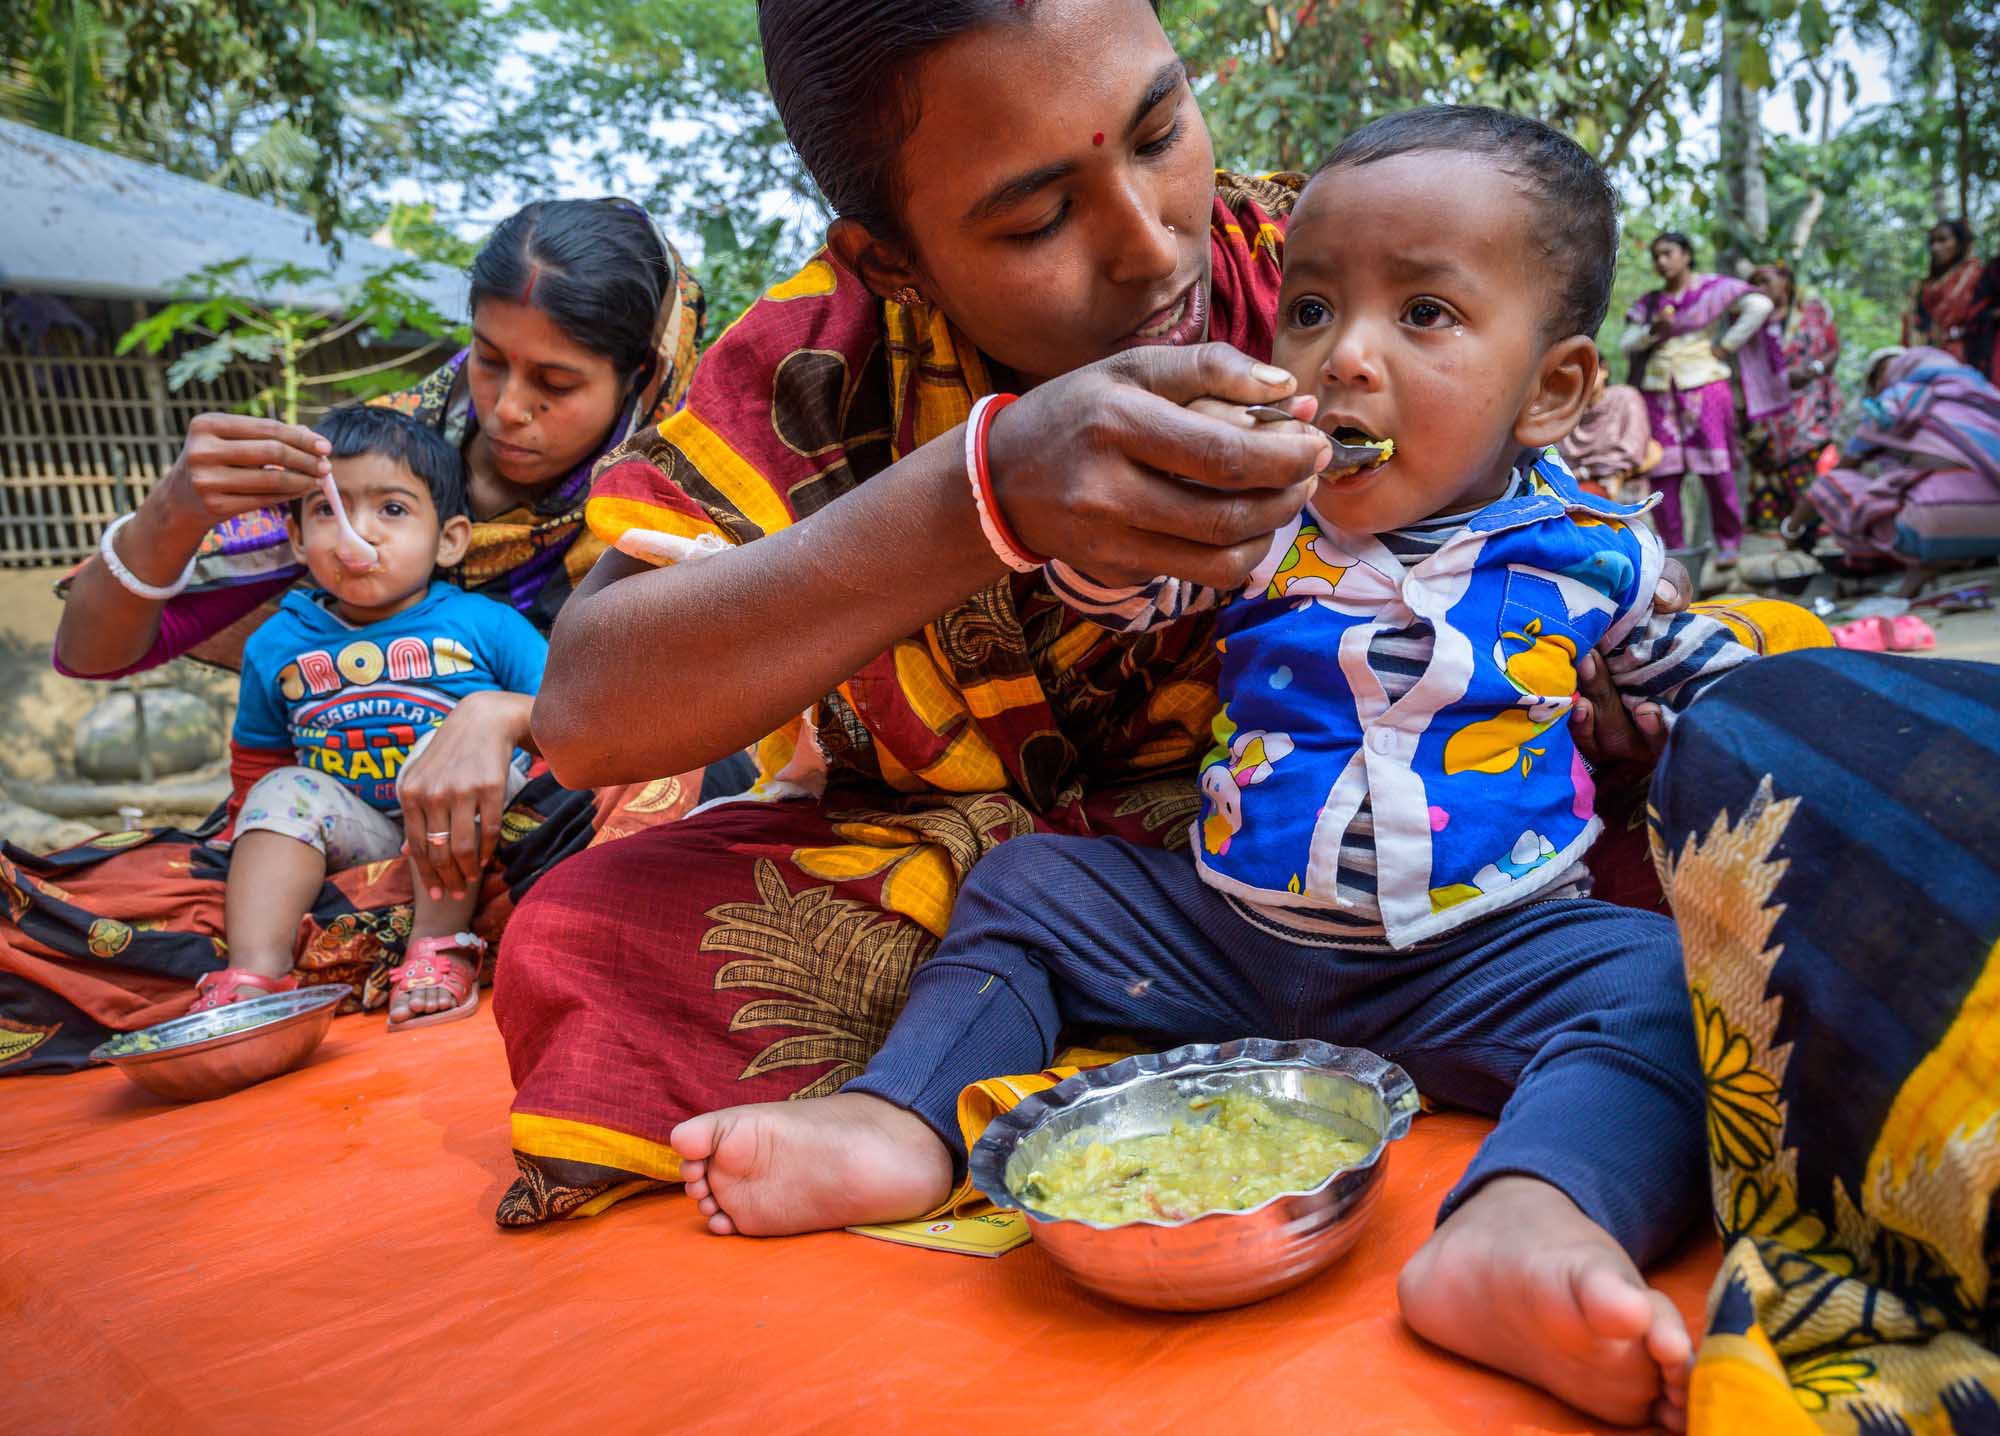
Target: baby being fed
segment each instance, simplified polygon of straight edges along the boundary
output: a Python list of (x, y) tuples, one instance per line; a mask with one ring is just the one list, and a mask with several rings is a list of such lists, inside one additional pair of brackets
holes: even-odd
[(959, 894), (948, 935), (913, 977), (909, 1003), (866, 1073), (830, 1098), (711, 1112), (673, 1131), (689, 1186), (716, 1230), (762, 1233), (916, 1217), (946, 1201), (965, 1170), (958, 1093), (976, 1079), (1044, 1068), (1065, 1031), (1132, 1031), (1151, 1043), (1307, 1037), (1375, 1049), (1405, 1067), (1428, 1098), (1499, 1117), (1400, 1280), (1404, 1317), (1438, 1345), (1524, 1378), (1607, 1420), (1683, 1425), (1690, 1338), (1673, 1305), (1640, 1275), (1704, 1208), (1704, 1096), (1674, 923), (1593, 899), (1582, 857), (1599, 832), (1591, 775), (1567, 730), (1582, 661), (1597, 651), (1627, 704), (1662, 725), (1750, 654), (1710, 617), (1654, 609), (1663, 549), (1632, 508), (1585, 494), (1554, 452), (1592, 393), (1617, 244), (1616, 199), (1601, 168), (1573, 142), (1537, 122), (1486, 109), (1437, 107), (1384, 118), (1354, 133), (1304, 187), (1289, 222), (1272, 360), (1297, 380), (1291, 412), (1340, 442), (1384, 451), (1339, 459), (1242, 588), (1226, 594), (1171, 578), (1113, 587), (1057, 562), (1047, 572), (1055, 592), (1103, 625), (1132, 632), (1216, 607), (1222, 709), (1186, 851), (1141, 848), (1118, 839), (1027, 834), (984, 857)]

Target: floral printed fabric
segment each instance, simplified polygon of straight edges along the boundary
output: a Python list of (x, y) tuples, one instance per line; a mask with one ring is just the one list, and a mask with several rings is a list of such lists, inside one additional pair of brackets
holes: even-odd
[(1771, 659), (1722, 680), (1682, 719), (1654, 790), (1654, 849), (1681, 928), (1708, 1107), (1712, 1193), (1725, 1251), (1694, 1373), (1690, 1431), (1777, 1436), (1821, 1431), (1886, 1436), (2000, 1431), (1992, 1206), (2000, 1180), (2000, 771), (2000, 667), (1818, 650)]

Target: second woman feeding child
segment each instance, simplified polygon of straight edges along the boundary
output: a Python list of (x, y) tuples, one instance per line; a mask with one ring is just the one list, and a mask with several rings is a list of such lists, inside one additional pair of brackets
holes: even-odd
[[(458, 452), (432, 429), (383, 408), (352, 408), (331, 412), (317, 428), (331, 443), (332, 483), (368, 555), (344, 544), (332, 496), (316, 492), (294, 502), (287, 517), (292, 548), (315, 587), (293, 590), (246, 644), (233, 744), (234, 788), (241, 797), (224, 905), (229, 967), (201, 978), (194, 1010), (223, 1006), (255, 994), (290, 989), (296, 931), (330, 870), (395, 858), (405, 846), (398, 775), (454, 709), (495, 691), (532, 696), (540, 684), (547, 642), (519, 612), (439, 580), (435, 573), (460, 563), (470, 539), (464, 467)], [(391, 1023), (411, 1027), (471, 1014), (483, 941), (464, 931), (477, 897), (473, 883), (447, 890), (415, 869), (415, 908), (406, 955), (393, 980), (397, 992), (442, 987), (452, 1005)], [(526, 779), (526, 757), (517, 750), (506, 788), (510, 799)], [(428, 842), (449, 843), (449, 830), (431, 832), (420, 822)]]

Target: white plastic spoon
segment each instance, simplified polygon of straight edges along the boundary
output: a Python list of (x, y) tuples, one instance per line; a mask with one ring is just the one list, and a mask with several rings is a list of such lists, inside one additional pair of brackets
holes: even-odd
[(333, 476), (329, 473), (320, 476), (320, 485), (332, 508), (338, 531), (335, 553), (338, 560), (347, 568), (357, 573), (369, 570), (377, 565), (379, 558), (377, 550), (353, 529)]

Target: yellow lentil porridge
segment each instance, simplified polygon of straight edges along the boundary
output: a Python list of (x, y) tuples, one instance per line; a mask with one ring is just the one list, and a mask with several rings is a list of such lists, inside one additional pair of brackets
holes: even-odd
[(1104, 1141), (1091, 1141), (1088, 1131), (1067, 1139), (1015, 1188), (1018, 1195), (1052, 1216), (1113, 1224), (1149, 1219), (1179, 1221), (1213, 1211), (1237, 1211), (1257, 1206), (1280, 1192), (1308, 1190), (1336, 1171), (1366, 1158), (1374, 1143), (1344, 1136), (1322, 1123), (1286, 1113), (1255, 1095), (1227, 1095), (1191, 1102), (1193, 1110), (1213, 1109), (1213, 1117), (1193, 1125), (1178, 1121), (1169, 1132)]

